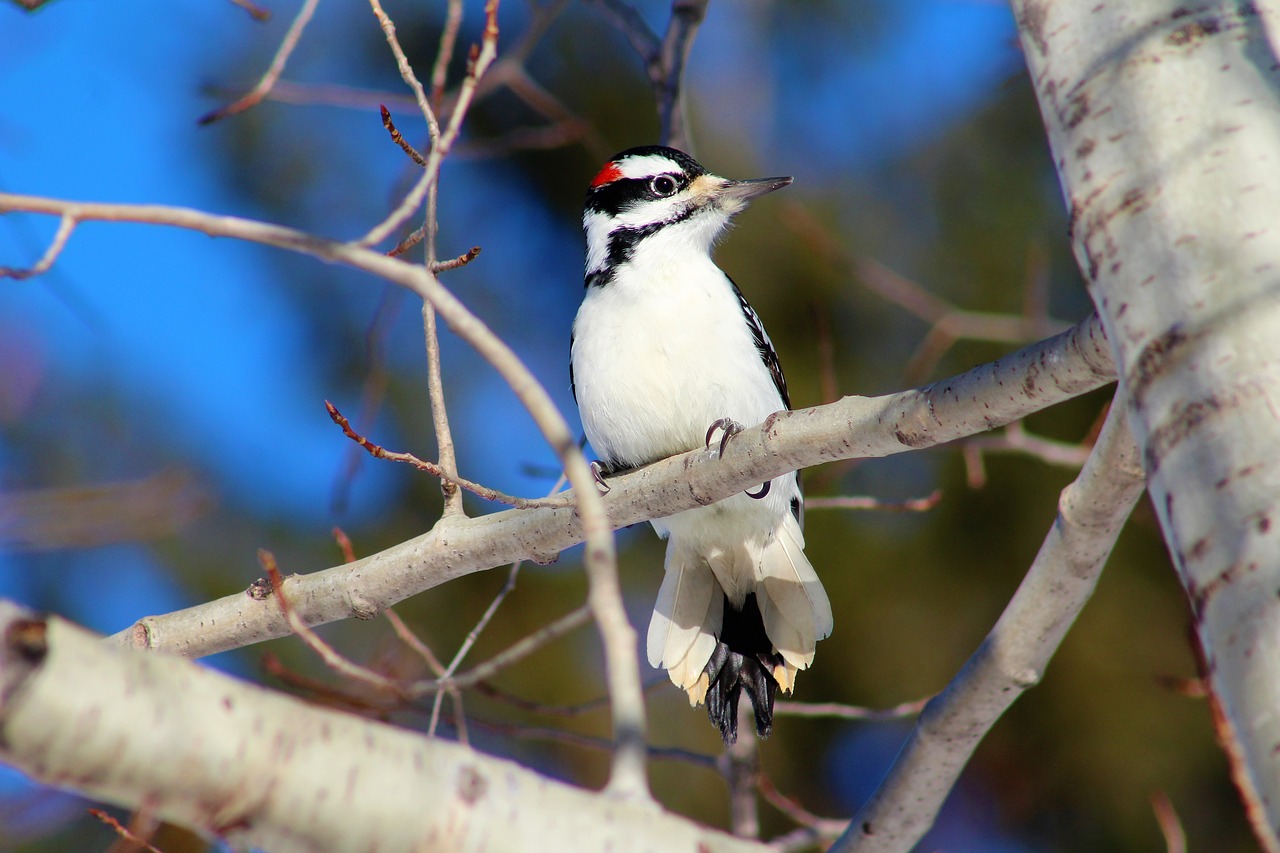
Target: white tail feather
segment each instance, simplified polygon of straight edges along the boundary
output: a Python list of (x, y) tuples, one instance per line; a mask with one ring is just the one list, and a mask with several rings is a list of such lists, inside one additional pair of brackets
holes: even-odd
[(760, 581), (757, 587), (757, 597), (767, 634), (777, 650), (788, 662), (800, 669), (806, 668), (812, 661), (817, 641), (829, 636), (833, 623), (831, 605), (823, 587), (812, 566), (803, 552), (803, 537), (795, 518), (789, 515), (778, 529), (775, 539), (765, 547), (760, 564)]
[(665, 668), (676, 685), (685, 690), (695, 683), (714, 650), (722, 619), (723, 594), (711, 570), (692, 550), (671, 542), (668, 549), (664, 578), (657, 597), (647, 636), (647, 657), (652, 666)]

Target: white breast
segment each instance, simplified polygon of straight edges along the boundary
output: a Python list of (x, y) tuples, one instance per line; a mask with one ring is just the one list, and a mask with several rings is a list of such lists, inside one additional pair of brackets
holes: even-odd
[(572, 359), (577, 399), (586, 436), (599, 456), (628, 468), (704, 445), (706, 432), (712, 421), (728, 416), (750, 427), (785, 406), (757, 349), (729, 280), (706, 256), (682, 256), (688, 263), (663, 265), (643, 263), (639, 252), (634, 262), (623, 267), (608, 285), (590, 288), (575, 320)]

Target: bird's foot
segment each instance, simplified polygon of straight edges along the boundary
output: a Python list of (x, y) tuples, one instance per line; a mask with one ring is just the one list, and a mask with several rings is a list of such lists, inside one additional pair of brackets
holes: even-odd
[(589, 466), (594, 480), (599, 492), (602, 496), (607, 494), (611, 491), (611, 487), (604, 481), (605, 471), (604, 466), (598, 461), (592, 461)]
[[(744, 428), (742, 424), (728, 417), (722, 417), (713, 422), (708, 429), (705, 438), (705, 443), (709, 450), (712, 446), (712, 439), (715, 433), (719, 430), (723, 431), (723, 435), (720, 440), (717, 452), (717, 458), (722, 457), (727, 444), (732, 437), (743, 431)], [(748, 491), (744, 492), (748, 497), (758, 500), (767, 496), (771, 487), (771, 481), (767, 481), (761, 485), (759, 490), (755, 492)]]
[(719, 444), (717, 455), (722, 456), (729, 440), (735, 435), (742, 432), (744, 428), (742, 424), (728, 417), (722, 417), (713, 422), (709, 427), (706, 434), (705, 443), (709, 450), (712, 445), (712, 438), (719, 429), (724, 432)]

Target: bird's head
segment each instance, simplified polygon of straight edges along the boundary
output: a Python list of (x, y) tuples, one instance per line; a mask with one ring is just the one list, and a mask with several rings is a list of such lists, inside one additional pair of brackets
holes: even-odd
[(748, 180), (731, 180), (711, 174), (690, 156), (670, 147), (648, 146), (624, 150), (604, 165), (590, 184), (584, 207), (583, 224), (587, 239), (587, 277), (610, 270), (630, 261), (640, 245), (656, 237), (666, 253), (673, 256), (688, 251), (706, 253), (730, 220), (755, 198), (791, 184), (792, 177), (777, 177)]

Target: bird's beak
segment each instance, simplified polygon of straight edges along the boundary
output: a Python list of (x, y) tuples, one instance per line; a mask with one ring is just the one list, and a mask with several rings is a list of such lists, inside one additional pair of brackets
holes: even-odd
[(720, 196), (731, 198), (746, 203), (758, 197), (790, 185), (793, 181), (792, 177), (788, 176), (736, 181), (728, 181), (720, 191)]
[(743, 210), (753, 199), (782, 188), (792, 183), (793, 178), (788, 176), (735, 181), (726, 180), (714, 193), (715, 200), (721, 208), (733, 214)]

